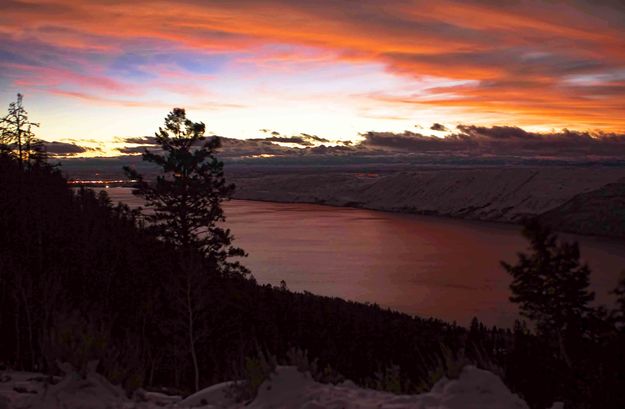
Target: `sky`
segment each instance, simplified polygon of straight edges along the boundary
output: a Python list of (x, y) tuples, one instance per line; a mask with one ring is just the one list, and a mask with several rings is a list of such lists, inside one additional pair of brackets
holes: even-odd
[(562, 128), (585, 133), (591, 137), (621, 136), (625, 129), (625, 3), (620, 0), (519, 1), (475, 0), (466, 1), (366, 0), (183, 0), (179, 1), (45, 0), (38, 1), (2, 0), (0, 19), (0, 103), (8, 105), (20, 91), (32, 120), (42, 123), (37, 135), (60, 149), (65, 144), (87, 147), (76, 155), (117, 155), (127, 148), (127, 138), (152, 135), (172, 107), (184, 107), (192, 120), (205, 122), (208, 132), (230, 138), (290, 137), (304, 133), (335, 143), (372, 143), (372, 135), (400, 136), (411, 138), (468, 135), (466, 129), (522, 129), (528, 135), (562, 135)]

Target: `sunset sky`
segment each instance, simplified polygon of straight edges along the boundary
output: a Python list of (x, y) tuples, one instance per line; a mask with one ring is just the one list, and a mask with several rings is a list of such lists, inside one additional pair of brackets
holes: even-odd
[(94, 1), (57, 0), (27, 1), (3, 0), (0, 18), (0, 102), (5, 107), (21, 91), (32, 119), (41, 123), (40, 138), (102, 147), (102, 154), (110, 154), (121, 138), (152, 135), (173, 106), (186, 107), (190, 118), (205, 122), (210, 132), (232, 138), (262, 137), (261, 128), (291, 136), (304, 132), (332, 140), (357, 140), (367, 131), (395, 132), (427, 130), (428, 135), (444, 136), (444, 132), (429, 129), (434, 122), (453, 130), (458, 124), (513, 126), (543, 132), (565, 128), (583, 131), (623, 132), (625, 128), (625, 3), (621, 1), (494, 1), (327, 0), (307, 1), (279, 0)]

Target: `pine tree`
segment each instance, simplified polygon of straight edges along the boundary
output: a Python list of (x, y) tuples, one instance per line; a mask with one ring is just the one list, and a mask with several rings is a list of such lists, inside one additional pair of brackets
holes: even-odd
[(571, 366), (572, 364), (565, 345), (565, 337), (570, 339), (582, 334), (587, 319), (593, 311), (589, 304), (594, 298), (594, 293), (588, 291), (590, 271), (588, 265), (580, 263), (580, 252), (577, 242), (570, 243), (558, 240), (557, 236), (547, 227), (543, 226), (536, 221), (530, 221), (524, 227), (523, 234), (530, 242), (530, 254), (518, 253), (518, 264), (512, 265), (505, 262), (501, 263), (505, 270), (512, 275), (513, 280), (510, 286), (512, 294), (511, 301), (519, 304), (521, 314), (534, 322), (539, 333), (547, 337), (555, 337), (563, 359)]
[(187, 119), (185, 109), (174, 108), (165, 119), (165, 124), (156, 134), (156, 140), (163, 153), (145, 150), (143, 159), (160, 167), (160, 173), (153, 183), (149, 183), (135, 170), (125, 168), (127, 175), (138, 182), (135, 193), (145, 198), (147, 207), (153, 209), (154, 213), (146, 216), (149, 227), (163, 240), (180, 249), (183, 256), (179, 263), (179, 271), (173, 275), (169, 293), (171, 304), (178, 317), (171, 324), (175, 345), (187, 345), (193, 368), (194, 386), (198, 390), (201, 378), (196, 344), (211, 334), (206, 325), (214, 311), (206, 297), (212, 282), (208, 272), (224, 276), (244, 276), (250, 272), (239, 263), (231, 261), (232, 257), (246, 256), (242, 249), (232, 246), (233, 238), (229, 230), (220, 225), (226, 220), (221, 204), (230, 198), (234, 190), (234, 185), (226, 183), (223, 171), (223, 163), (215, 157), (215, 150), (220, 146), (218, 137), (204, 138), (205, 125)]
[(18, 93), (16, 102), (10, 103), (7, 115), (2, 118), (0, 128), (0, 150), (6, 153), (11, 152), (17, 159), (20, 165), (26, 164), (30, 167), (31, 163), (40, 163), (46, 160), (42, 142), (36, 138), (32, 129), (34, 127), (39, 127), (39, 123), (30, 122), (28, 118), (28, 114), (23, 105), (23, 95)]
[(512, 275), (513, 281), (510, 287), (513, 295), (509, 298), (512, 302), (520, 304), (521, 313), (537, 324), (538, 328), (547, 332), (551, 330), (563, 330), (583, 319), (590, 310), (589, 304), (594, 298), (594, 294), (588, 290), (590, 270), (586, 264), (581, 264), (579, 247), (577, 243), (559, 242), (556, 235), (547, 228), (534, 221), (526, 224), (523, 234), (530, 242), (531, 254), (518, 253), (518, 264), (512, 265), (502, 261), (503, 267)]
[(222, 162), (215, 157), (215, 151), (221, 145), (218, 137), (204, 138), (205, 125), (187, 120), (185, 109), (174, 108), (165, 119), (165, 126), (160, 128), (156, 135), (156, 141), (163, 153), (146, 150), (142, 159), (160, 167), (160, 172), (154, 183), (147, 183), (141, 175), (132, 169), (124, 167), (128, 177), (137, 181), (137, 189), (135, 193), (145, 198), (147, 208), (154, 209), (154, 214), (146, 217), (152, 229), (164, 240), (186, 251), (190, 250), (199, 252), (208, 258), (214, 267), (224, 274), (246, 274), (247, 270), (238, 263), (229, 260), (233, 257), (238, 257), (246, 255), (240, 248), (232, 246), (233, 238), (229, 229), (223, 228), (221, 224), (226, 220), (221, 204), (230, 199), (234, 191), (234, 185), (226, 183)]

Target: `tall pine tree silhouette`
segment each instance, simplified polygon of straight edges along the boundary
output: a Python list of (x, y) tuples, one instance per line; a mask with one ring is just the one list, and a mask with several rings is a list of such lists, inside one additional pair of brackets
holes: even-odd
[(230, 198), (235, 186), (226, 182), (223, 170), (223, 163), (214, 156), (220, 143), (218, 137), (204, 138), (205, 125), (188, 120), (184, 109), (174, 108), (165, 119), (165, 124), (156, 134), (156, 141), (162, 152), (145, 150), (143, 160), (157, 165), (161, 170), (154, 182), (148, 182), (136, 171), (127, 167), (125, 171), (130, 178), (137, 181), (136, 194), (144, 197), (147, 207), (154, 211), (146, 216), (149, 227), (158, 237), (180, 249), (183, 256), (179, 263), (179, 270), (172, 275), (169, 290), (170, 304), (178, 318), (167, 325), (179, 345), (186, 345), (193, 367), (195, 391), (199, 389), (201, 378), (197, 346), (202, 341), (215, 334), (215, 329), (209, 325), (211, 314), (215, 314), (216, 308), (206, 296), (213, 281), (210, 275), (231, 276), (245, 276), (250, 272), (232, 257), (245, 257), (244, 251), (232, 245), (233, 235), (221, 224), (226, 220), (221, 204)]

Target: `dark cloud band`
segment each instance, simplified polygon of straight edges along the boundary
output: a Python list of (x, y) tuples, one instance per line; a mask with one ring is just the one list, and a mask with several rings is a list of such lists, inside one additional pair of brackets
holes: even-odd
[[(305, 134), (293, 137), (273, 136), (265, 138), (247, 139), (222, 138), (220, 156), (230, 159), (257, 158), (265, 156), (299, 158), (323, 156), (337, 158), (371, 156), (379, 159), (390, 158), (396, 160), (402, 157), (429, 157), (433, 159), (468, 158), (517, 158), (551, 160), (595, 161), (608, 160), (625, 160), (625, 134), (598, 132), (585, 132), (566, 130), (550, 132), (531, 132), (515, 126), (498, 126), (488, 127), (472, 125), (459, 125), (452, 131), (440, 124), (434, 124), (431, 129), (439, 131), (447, 130), (447, 135), (443, 137), (432, 136), (410, 131), (398, 133), (390, 132), (368, 132), (361, 135), (363, 139), (355, 143), (313, 144), (310, 140), (321, 141), (326, 139)], [(126, 142), (133, 144), (119, 149), (122, 154), (130, 155), (142, 153), (146, 148), (155, 149), (152, 138), (126, 138)]]

